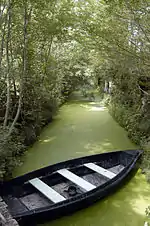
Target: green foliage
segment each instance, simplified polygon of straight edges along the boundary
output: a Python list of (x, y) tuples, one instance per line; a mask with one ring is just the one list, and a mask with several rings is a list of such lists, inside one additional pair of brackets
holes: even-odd
[(31, 0), (27, 1), (11, 1), (2, 1), (1, 6), (0, 35), (1, 46), (0, 51), (0, 71), (2, 76), (0, 78), (0, 125), (2, 129), (2, 135), (0, 139), (0, 153), (1, 165), (0, 163), (1, 178), (9, 172), (11, 172), (12, 168), (17, 164), (17, 160), (16, 156), (20, 155), (24, 150), (24, 145), (29, 145), (33, 144), (40, 132), (43, 126), (52, 121), (53, 115), (56, 113), (59, 106), (66, 101), (71, 92), (79, 85), (87, 83), (91, 75), (91, 70), (89, 64), (89, 49), (75, 40), (81, 38), (83, 43), (86, 39), (86, 32), (80, 36), (81, 29), (78, 29), (78, 25), (83, 23), (80, 20), (83, 15), (79, 13), (82, 6), (87, 7), (83, 2), (79, 7), (78, 2), (62, 0), (63, 1), (45, 1), (37, 0), (36, 2)]
[[(97, 47), (97, 51), (95, 55), (95, 71), (96, 77), (100, 79), (100, 91), (104, 85), (104, 81), (112, 81), (112, 87), (110, 99), (108, 105), (111, 113), (118, 122), (122, 126), (128, 131), (128, 136), (136, 143), (144, 147), (145, 147), (150, 135), (150, 105), (149, 72), (149, 46), (150, 42), (149, 35), (149, 1), (117, 1), (105, 1), (106, 5), (105, 9), (102, 13), (103, 20), (95, 20), (93, 24), (93, 31), (96, 30), (95, 35), (95, 42), (97, 42)], [(100, 11), (98, 8), (97, 15)], [(98, 48), (102, 48), (100, 52)]]
[[(140, 90), (139, 91), (138, 81), (138, 77), (136, 77), (136, 73), (134, 73), (134, 67), (133, 69), (131, 64), (130, 68), (121, 68), (120, 66), (116, 65), (116, 69), (112, 68), (111, 71), (111, 75), (112, 73), (111, 79), (113, 82), (114, 86), (112, 92), (112, 93), (109, 104), (109, 108), (111, 113), (121, 126), (125, 128), (128, 132), (128, 136), (137, 144), (143, 146), (143, 145), (150, 134), (149, 113), (149, 111), (143, 109), (142, 102), (141, 97), (142, 99), (142, 94)], [(124, 67), (126, 63), (126, 61), (125, 60), (124, 63)], [(148, 104), (147, 102), (146, 105)]]
[(2, 132), (2, 128), (1, 127), (0, 140), (0, 179), (1, 181), (4, 177), (5, 175), (5, 179), (7, 177), (11, 177), (12, 170), (13, 170), (15, 166), (16, 166), (20, 163), (18, 157), (19, 156), (22, 154), (25, 149), (25, 147), (23, 144), (23, 138), (19, 135), (19, 131), (16, 129), (13, 134), (13, 136), (9, 137), (6, 141), (5, 137), (4, 139), (5, 133)]
[[(110, 114), (111, 113), (118, 123), (128, 131), (128, 135), (131, 140), (135, 143), (142, 146), (145, 142), (147, 138), (147, 131), (143, 124), (145, 124), (148, 122), (142, 122), (142, 114), (141, 114), (137, 111), (136, 113), (136, 109), (130, 108), (128, 108), (127, 106), (111, 103), (109, 105)], [(141, 128), (141, 125), (144, 126)]]
[[(144, 93), (149, 91), (148, 79), (150, 70), (149, 59), (149, 20), (150, 22), (149, 3), (147, 0), (135, 1), (124, 1), (120, 0), (108, 1), (81, 1), (63, 0), (53, 1), (43, 0), (14, 1), (10, 0), (1, 2), (0, 39), (0, 71), (1, 75), (0, 80), (0, 124), (3, 125), (4, 132), (3, 136), (11, 141), (7, 143), (14, 148), (12, 149), (6, 145), (1, 148), (1, 156), (5, 153), (4, 157), (5, 161), (1, 165), (3, 169), (1, 175), (5, 174), (6, 170), (6, 160), (11, 163), (14, 157), (14, 153), (18, 153), (18, 147), (20, 144), (32, 144), (36, 139), (39, 134), (42, 127), (51, 121), (59, 106), (66, 101), (71, 92), (79, 87), (82, 88), (94, 83), (99, 79), (99, 91), (103, 93), (105, 81), (111, 81), (113, 85), (110, 98), (106, 100), (112, 114), (120, 124), (127, 129), (130, 138), (141, 146), (150, 135), (150, 129), (149, 94)], [(21, 146), (19, 150), (25, 150)]]

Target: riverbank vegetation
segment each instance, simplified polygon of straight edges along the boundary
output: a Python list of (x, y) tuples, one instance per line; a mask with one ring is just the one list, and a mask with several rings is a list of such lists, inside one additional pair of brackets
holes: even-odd
[[(148, 0), (132, 1), (122, 1), (118, 0), (108, 1), (83, 1), (63, 0), (45, 1), (37, 0), (36, 2), (31, 0), (26, 1), (2, 0), (0, 9), (0, 94), (0, 178), (10, 174), (13, 167), (19, 163), (18, 157), (23, 153), (27, 146), (33, 144), (40, 132), (42, 127), (51, 121), (59, 106), (66, 101), (70, 93), (79, 87), (80, 88), (95, 84), (101, 94), (104, 90), (110, 94), (108, 105), (111, 113), (115, 118), (128, 132), (130, 138), (139, 145), (148, 147), (148, 142), (150, 138), (150, 66), (149, 62), (150, 34), (149, 27), (150, 9)], [(150, 162), (148, 150), (145, 163), (147, 171)]]

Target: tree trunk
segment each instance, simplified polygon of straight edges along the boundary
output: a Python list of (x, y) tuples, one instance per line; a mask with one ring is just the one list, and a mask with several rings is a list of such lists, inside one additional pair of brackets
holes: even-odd
[(5, 129), (7, 125), (9, 115), (10, 103), (10, 67), (9, 52), (9, 45), (11, 34), (11, 4), (10, 0), (9, 0), (8, 11), (8, 28), (7, 33), (6, 48), (6, 52), (7, 68), (7, 74), (6, 78), (7, 88), (7, 94), (6, 109), (4, 120), (3, 128)]
[[(3, 57), (4, 47), (5, 35), (6, 31), (5, 28), (6, 30), (7, 18), (7, 14), (5, 17), (4, 27), (2, 29), (1, 27), (1, 37), (2, 35), (1, 40), (0, 54), (0, 72), (1, 70), (2, 59)], [(2, 27), (2, 23), (1, 26)]]
[[(26, 76), (27, 64), (27, 25), (29, 21), (28, 20), (27, 8), (27, 4), (25, 1), (24, 6), (24, 31), (23, 48), (23, 68), (22, 75), (20, 79), (20, 90), (18, 106), (17, 112), (12, 124), (9, 130), (7, 137), (11, 135), (14, 129), (16, 123), (19, 117), (21, 109), (22, 102), (23, 90), (24, 80)], [(31, 9), (30, 12), (31, 14)]]

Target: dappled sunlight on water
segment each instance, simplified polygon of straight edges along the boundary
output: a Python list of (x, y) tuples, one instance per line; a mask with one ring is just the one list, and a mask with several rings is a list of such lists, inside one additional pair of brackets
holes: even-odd
[[(107, 110), (102, 106), (101, 102), (97, 102), (73, 101), (73, 100), (62, 106), (54, 120), (51, 124), (44, 129), (40, 136), (39, 141), (34, 144), (23, 157), (24, 164), (16, 169), (14, 172), (14, 176), (20, 175), (25, 173), (57, 162), (82, 156), (95, 154), (109, 151), (125, 149), (132, 149), (137, 147), (128, 139), (126, 132), (112, 119)], [(150, 204), (150, 185), (146, 183), (145, 176), (139, 171), (132, 178), (132, 179), (118, 190), (112, 195), (102, 200), (88, 208), (77, 212), (70, 216), (67, 216), (55, 221), (44, 224), (44, 226), (121, 226), (143, 226), (145, 218), (145, 208)], [(98, 108), (103, 110), (94, 110)]]
[(56, 139), (56, 136), (52, 137), (48, 137), (47, 139), (41, 140), (40, 138), (39, 142), (43, 143), (47, 143), (52, 141)]
[(80, 104), (80, 107), (86, 108), (88, 111), (105, 111), (108, 109), (100, 103), (92, 102), (88, 102), (90, 103), (86, 103)]
[(89, 154), (93, 154), (102, 153), (106, 152), (106, 149), (111, 149), (109, 150), (113, 149), (113, 147), (112, 143), (107, 140), (103, 141), (105, 142), (94, 142), (96, 143), (92, 142), (94, 143), (90, 142), (92, 143), (87, 143), (84, 145), (84, 149), (86, 149)]
[(106, 110), (106, 107), (98, 107), (94, 106), (96, 107), (92, 107), (88, 110), (91, 111), (102, 111)]

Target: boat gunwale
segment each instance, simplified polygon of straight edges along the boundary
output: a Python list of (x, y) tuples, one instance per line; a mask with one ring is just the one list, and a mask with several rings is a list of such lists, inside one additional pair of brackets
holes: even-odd
[[(87, 159), (99, 156), (111, 155), (114, 154), (125, 153), (135, 157), (138, 153), (139, 154), (143, 153), (143, 150), (133, 149), (128, 149), (128, 150), (107, 152), (105, 153), (94, 154), (92, 155), (84, 156), (77, 158), (70, 159), (56, 163), (40, 168), (27, 173), (16, 177), (12, 179), (7, 181), (3, 181), (0, 186), (3, 186), (8, 185), (14, 183), (17, 185), (17, 183), (18, 181), (18, 184), (23, 183), (24, 183), (28, 180), (32, 179), (34, 174), (36, 173), (35, 177), (42, 177), (37, 174), (42, 172), (42, 175), (48, 172), (49, 174), (55, 173), (57, 170), (62, 169), (61, 165), (67, 165), (68, 163), (72, 163), (78, 161), (83, 160), (83, 161)], [(136, 151), (136, 155), (134, 155), (131, 153), (128, 152), (134, 152), (132, 151)], [(49, 172), (48, 170), (52, 168), (54, 168), (50, 173)], [(27, 180), (22, 178), (28, 178)], [(55, 166), (59, 166), (61, 167), (57, 167)], [(81, 165), (83, 165), (82, 163)], [(20, 180), (21, 178), (21, 182)]]
[[(79, 203), (87, 199), (87, 197), (91, 197), (95, 195), (95, 197), (97, 193), (103, 193), (105, 190), (106, 195), (104, 194), (98, 195), (100, 196), (97, 200), (102, 198), (108, 194), (106, 193), (110, 193), (109, 189), (113, 188), (118, 185), (120, 181), (123, 181), (134, 167), (135, 166), (138, 159), (141, 155), (143, 151), (141, 150), (136, 150), (137, 152), (135, 156), (133, 155), (132, 160), (124, 169), (113, 178), (108, 180), (107, 182), (97, 187), (92, 190), (76, 196), (65, 200), (58, 203), (55, 203), (47, 207), (37, 208), (33, 210), (26, 211), (25, 213), (21, 214), (14, 214), (13, 217), (17, 219), (27, 216), (29, 217), (32, 215), (39, 214), (44, 212), (48, 212), (52, 210), (56, 210), (64, 207), (65, 206), (72, 205), (75, 203), (79, 202)], [(107, 154), (111, 153), (112, 154), (115, 152), (108, 152), (108, 153), (104, 153), (96, 155), (91, 155), (79, 158), (69, 160), (51, 165), (47, 167), (41, 168), (43, 169), (59, 164), (69, 162), (74, 160), (83, 159), (83, 158), (86, 159), (87, 157), (98, 156), (103, 154)], [(127, 151), (118, 151), (118, 153), (121, 152), (119, 153), (126, 152)], [(21, 177), (23, 176), (18, 176), (17, 179)], [(127, 150), (130, 151), (135, 151), (133, 150)], [(31, 173), (35, 172), (36, 171), (32, 171)], [(15, 177), (13, 180), (16, 179)]]

